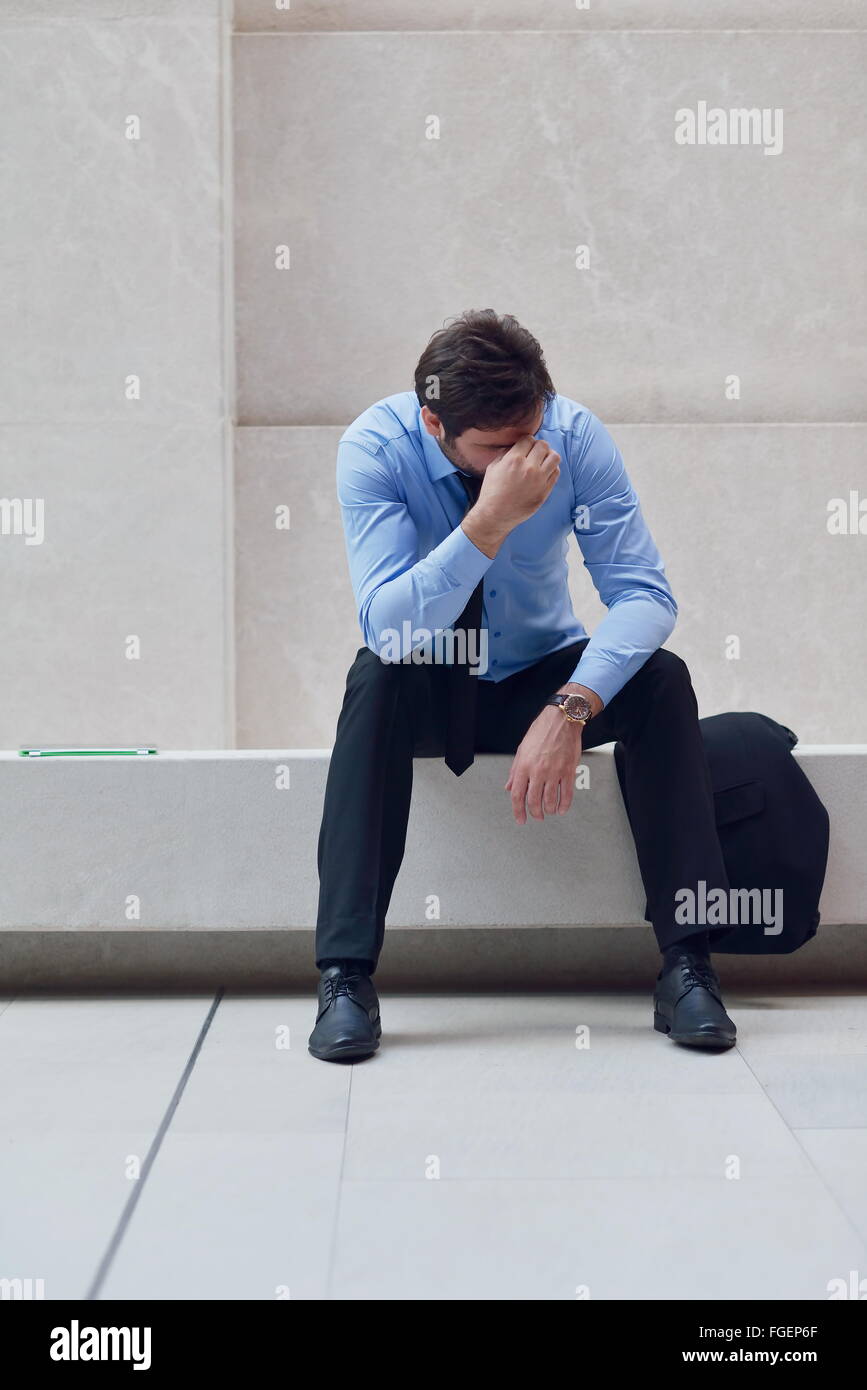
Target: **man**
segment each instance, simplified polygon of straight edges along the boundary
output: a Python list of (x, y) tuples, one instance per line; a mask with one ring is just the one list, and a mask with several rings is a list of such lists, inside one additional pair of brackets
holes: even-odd
[[(364, 642), (349, 672), (330, 765), (318, 849), (320, 890), (316, 937), (320, 1005), (308, 1049), (323, 1061), (356, 1060), (378, 1050), (382, 1028), (373, 976), (382, 946), (386, 913), (404, 852), (415, 756), (442, 756), (458, 777), (480, 752), (514, 753), (506, 789), (517, 823), (569, 811), (582, 749), (620, 740), (626, 750), (626, 800), (651, 921), (662, 956), (654, 998), (654, 1026), (678, 1043), (725, 1049), (737, 1037), (710, 961), (708, 932), (677, 922), (677, 894), (699, 882), (728, 891), (695, 695), (685, 662), (662, 647), (676, 623), (677, 607), (619, 453), (601, 422), (585, 407), (555, 393), (538, 341), (513, 318), (487, 310), (465, 314), (432, 337), (415, 370), (415, 391), (390, 396), (368, 409), (345, 432), (338, 447), (337, 480), (351, 578)], [(572, 531), (608, 613), (590, 639), (572, 610), (567, 584), (567, 540)]]

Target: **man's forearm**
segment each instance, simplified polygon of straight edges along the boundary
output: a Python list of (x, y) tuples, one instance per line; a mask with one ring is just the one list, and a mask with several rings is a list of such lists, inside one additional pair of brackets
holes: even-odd
[(380, 585), (363, 601), (359, 615), (366, 644), (385, 659), (400, 660), (435, 634), (451, 627), (464, 608), (471, 594), (490, 565), (490, 557), (458, 526), (440, 545), (409, 569)]
[(644, 663), (668, 638), (675, 625), (677, 609), (662, 593), (649, 589), (644, 592), (637, 592), (612, 604), (582, 653), (571, 680), (588, 686), (607, 705)]
[(501, 523), (493, 521), (479, 506), (474, 506), (463, 519), (461, 526), (467, 536), (484, 554), (493, 560), (509, 532)]
[[(381, 586), (363, 609), (361, 619), (366, 642), (372, 649), (380, 651), (384, 639), (393, 644), (392, 633), (402, 631), (405, 623), (410, 630), (439, 631), (452, 625), (464, 608), (472, 590), (498, 552), (504, 540), (512, 528), (490, 518), (483, 508), (473, 506), (450, 537), (410, 570)], [(407, 655), (410, 648), (404, 641), (400, 643), (401, 656)], [(440, 563), (443, 552), (448, 554)]]

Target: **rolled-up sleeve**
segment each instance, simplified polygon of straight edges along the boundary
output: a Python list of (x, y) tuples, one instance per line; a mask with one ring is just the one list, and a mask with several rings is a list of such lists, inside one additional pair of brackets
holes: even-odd
[[(381, 456), (352, 441), (340, 441), (337, 457), (337, 492), (342, 518), (348, 563), (360, 626), (365, 644), (384, 659), (402, 658), (436, 633), (451, 626), (463, 610), (473, 591), (493, 561), (479, 549), (459, 526), (423, 558), (419, 557), (418, 533), (393, 474)], [(410, 641), (404, 635), (408, 626)]]
[(570, 458), (575, 488), (576, 508), (574, 530), (589, 576), (608, 612), (591, 636), (571, 679), (595, 691), (606, 705), (667, 639), (675, 626), (678, 608), (664, 571), (663, 562), (647, 526), (618, 449), (602, 423), (591, 413), (582, 430), (571, 440)]

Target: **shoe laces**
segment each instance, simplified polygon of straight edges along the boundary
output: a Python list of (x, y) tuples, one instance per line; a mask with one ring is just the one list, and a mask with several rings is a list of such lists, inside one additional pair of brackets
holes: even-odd
[(329, 1005), (340, 996), (351, 997), (351, 987), (358, 984), (361, 978), (358, 970), (345, 972), (341, 969), (339, 974), (327, 977), (325, 981), (327, 1001)]
[(710, 962), (692, 957), (685, 957), (682, 963), (682, 969), (684, 983), (705, 987), (715, 993), (718, 988), (718, 983), (716, 974)]

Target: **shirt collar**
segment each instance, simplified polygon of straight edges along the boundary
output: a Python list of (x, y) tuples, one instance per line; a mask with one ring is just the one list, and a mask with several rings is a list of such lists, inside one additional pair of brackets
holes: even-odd
[(458, 471), (456, 467), (446, 456), (440, 448), (434, 437), (429, 434), (419, 416), (418, 426), (421, 438), (424, 459), (428, 474), (432, 482), (436, 482), (443, 477)]

